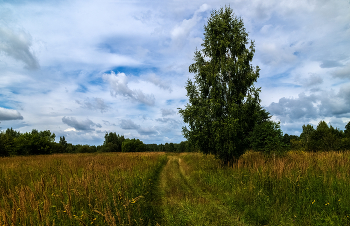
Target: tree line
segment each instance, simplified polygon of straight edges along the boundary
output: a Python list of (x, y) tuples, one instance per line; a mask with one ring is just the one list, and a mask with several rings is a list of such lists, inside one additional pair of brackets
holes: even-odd
[(315, 129), (311, 124), (302, 125), (302, 132), (299, 137), (297, 136), (289, 136), (286, 133), (283, 138), (289, 146), (290, 149), (296, 150), (313, 151), (313, 152), (320, 151), (337, 151), (350, 150), (350, 122), (347, 123), (344, 131), (327, 124), (325, 121), (320, 121)]
[(308, 124), (302, 126), (302, 132), (300, 136), (294, 135), (283, 134), (278, 123), (269, 121), (268, 123), (264, 123), (254, 129), (249, 136), (250, 146), (251, 150), (263, 152), (268, 154), (275, 153), (282, 153), (286, 151), (293, 150), (313, 152), (322, 151), (341, 151), (350, 150), (350, 122), (347, 123), (344, 130), (336, 128), (322, 120), (318, 124), (315, 129), (313, 125)]
[(106, 133), (104, 143), (98, 146), (92, 145), (83, 145), (79, 144), (75, 145), (67, 142), (64, 136), (60, 137), (59, 142), (55, 142), (56, 135), (49, 130), (41, 131), (34, 129), (30, 132), (22, 133), (11, 128), (0, 132), (0, 156), (33, 155), (39, 155), (59, 153), (82, 153), (105, 152), (190, 152), (195, 150), (186, 140), (178, 144), (174, 143), (156, 144), (144, 144), (140, 139), (130, 139), (115, 133), (115, 132)]
[[(72, 144), (67, 142), (64, 136), (59, 138), (59, 142), (55, 142), (56, 135), (49, 130), (41, 131), (34, 129), (31, 132), (21, 133), (10, 128), (5, 131), (0, 132), (0, 156), (33, 155), (38, 155), (60, 153), (82, 153), (105, 152), (192, 152), (201, 151), (199, 147), (192, 144), (188, 141), (183, 141), (179, 143), (151, 144), (146, 144), (138, 139), (130, 139), (118, 134), (111, 132), (105, 134), (103, 144), (98, 146), (90, 145)], [(350, 122), (347, 123), (344, 130), (329, 125), (324, 121), (320, 121), (315, 129), (311, 124), (302, 125), (302, 132), (300, 136), (294, 135), (283, 134), (278, 123), (271, 121), (266, 121), (255, 128), (249, 135), (250, 144), (248, 149), (263, 152), (267, 154), (284, 152), (290, 150), (298, 150), (315, 152), (318, 151), (339, 151), (350, 150)]]

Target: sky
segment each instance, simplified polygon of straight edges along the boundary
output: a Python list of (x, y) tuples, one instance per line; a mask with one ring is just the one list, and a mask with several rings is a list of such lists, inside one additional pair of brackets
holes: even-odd
[(316, 126), (321, 119), (342, 130), (350, 119), (350, 0), (344, 0), (231, 0), (194, 1), (172, 0), (163, 1), (133, 0), (60, 0), (0, 0), (0, 130), (11, 128), (21, 132), (29, 132), (33, 129), (50, 131), (56, 134), (56, 141), (63, 135), (69, 143), (78, 144), (101, 145), (106, 132), (115, 132), (128, 138), (137, 138), (146, 143), (177, 143), (185, 140), (182, 134), (183, 121), (177, 108), (184, 108), (188, 100), (185, 89), (186, 81), (193, 78), (188, 69), (193, 62), (194, 52), (202, 48), (204, 28), (212, 10), (229, 5), (237, 17), (242, 18), (250, 39), (255, 41), (255, 54), (252, 65), (261, 67), (260, 76), (255, 86), (261, 88), (261, 105), (271, 113), (272, 119), (279, 122), (284, 133), (299, 135), (305, 123)]

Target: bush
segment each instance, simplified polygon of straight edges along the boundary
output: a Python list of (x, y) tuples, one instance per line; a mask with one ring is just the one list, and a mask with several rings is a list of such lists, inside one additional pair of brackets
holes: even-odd
[(146, 150), (146, 146), (143, 142), (138, 139), (134, 139), (136, 138), (132, 139), (126, 139), (122, 144), (122, 152), (145, 152)]
[(267, 121), (255, 126), (254, 130), (251, 132), (249, 140), (250, 140), (251, 144), (251, 148), (256, 151), (260, 151), (269, 154), (273, 152), (280, 152), (282, 151), (283, 143), (283, 139), (282, 132), (278, 123), (271, 121)]

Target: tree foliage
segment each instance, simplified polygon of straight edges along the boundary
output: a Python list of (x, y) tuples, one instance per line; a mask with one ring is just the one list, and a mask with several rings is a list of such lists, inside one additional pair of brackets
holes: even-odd
[(143, 142), (138, 139), (134, 139), (136, 138), (132, 139), (126, 139), (122, 144), (122, 152), (142, 152), (146, 151), (146, 147)]
[(122, 144), (125, 140), (124, 136), (120, 136), (118, 133), (118, 135), (114, 132), (115, 133), (111, 132), (105, 134), (105, 140), (103, 145), (105, 150), (103, 151), (106, 152), (121, 152), (122, 150)]
[(0, 133), (0, 155), (3, 156), (24, 155), (35, 154), (33, 155), (40, 154), (50, 154), (53, 148), (55, 139), (55, 133), (51, 134), (49, 130), (44, 131), (40, 131), (33, 129), (32, 132), (27, 132), (22, 134), (16, 131), (11, 128), (6, 130), (5, 132)]
[(258, 151), (264, 152), (268, 154), (277, 152), (281, 152), (284, 147), (283, 137), (283, 133), (278, 123), (271, 121), (266, 121), (266, 122), (256, 125), (254, 129), (251, 133), (249, 139), (251, 146), (253, 150)]
[(209, 154), (214, 154), (225, 162), (227, 162), (242, 155), (246, 149), (250, 148), (249, 136), (256, 126), (269, 120), (269, 114), (260, 105), (260, 101), (259, 96), (260, 88), (255, 88), (254, 84), (259, 76), (259, 67), (253, 67), (251, 64), (255, 51), (254, 42), (248, 40), (248, 34), (245, 29), (242, 19), (235, 16), (230, 7), (227, 7), (212, 11), (211, 15), (205, 28), (204, 41), (202, 45), (203, 49), (195, 52), (194, 63), (189, 67), (189, 71), (195, 74), (194, 78), (194, 82), (189, 79), (186, 87), (189, 102), (184, 109), (180, 109), (179, 111), (188, 127), (183, 128), (184, 136), (204, 153)]
[(299, 138), (294, 138), (291, 141), (291, 147), (292, 149), (308, 151), (333, 151), (350, 150), (350, 138), (347, 134), (347, 128), (350, 124), (350, 122), (345, 126), (345, 130), (343, 131), (328, 124), (324, 121), (320, 121), (317, 126), (316, 129), (310, 124), (302, 126), (303, 130)]

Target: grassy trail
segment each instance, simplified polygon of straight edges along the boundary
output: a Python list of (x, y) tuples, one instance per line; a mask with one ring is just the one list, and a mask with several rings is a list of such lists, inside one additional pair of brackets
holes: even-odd
[(164, 225), (245, 225), (240, 222), (238, 217), (234, 214), (213, 195), (205, 192), (197, 185), (190, 180), (190, 174), (187, 173), (188, 165), (181, 159), (181, 155), (168, 155), (168, 162), (164, 168), (160, 176), (160, 185), (162, 196), (163, 207)]

